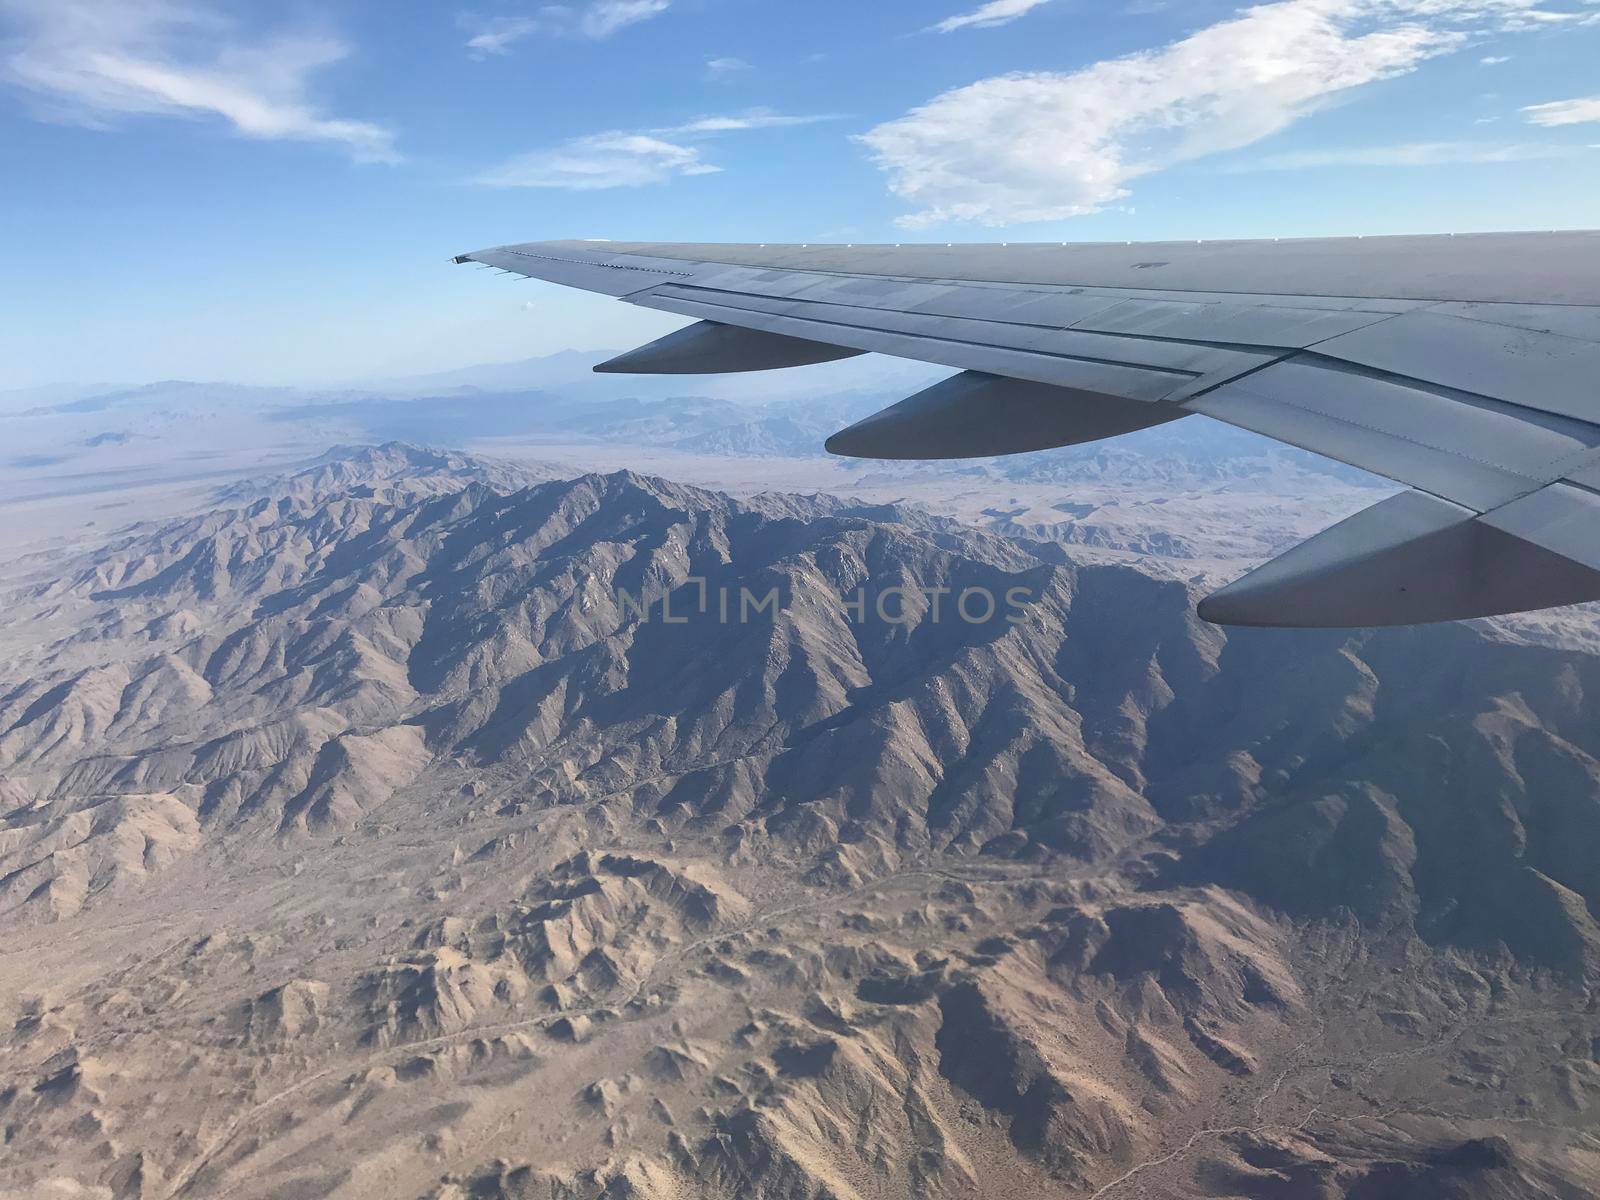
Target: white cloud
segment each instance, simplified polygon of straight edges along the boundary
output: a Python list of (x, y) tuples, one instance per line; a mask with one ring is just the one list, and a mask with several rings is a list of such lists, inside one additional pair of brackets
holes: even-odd
[(679, 125), (652, 130), (653, 133), (669, 136), (704, 134), (802, 126), (842, 119), (837, 114), (791, 115), (779, 114), (767, 109), (753, 109), (741, 114), (707, 116)]
[(0, 80), (30, 93), (43, 116), (105, 128), (118, 116), (151, 115), (225, 119), (244, 137), (340, 144), (357, 161), (396, 162), (391, 131), (374, 123), (325, 115), (307, 96), (312, 74), (347, 57), (347, 47), (333, 38), (314, 35), (287, 35), (248, 41), (220, 11), (184, 0), (0, 0), (0, 11), (18, 30), (0, 66)]
[(753, 70), (752, 64), (740, 58), (728, 56), (709, 58), (706, 63), (706, 74), (708, 78), (715, 80), (727, 79)]
[(1497, 55), (1490, 55), (1480, 59), (1481, 65), (1491, 66), (1502, 65), (1512, 60), (1511, 56)]
[(950, 33), (965, 28), (988, 28), (1008, 24), (1050, 0), (991, 0), (970, 12), (950, 17), (928, 28), (928, 32)]
[(581, 191), (633, 187), (663, 183), (677, 176), (711, 174), (721, 169), (704, 162), (695, 148), (640, 134), (613, 132), (570, 140), (559, 147), (518, 156), (479, 177), (478, 182), (492, 187), (556, 188)]
[(647, 20), (667, 10), (671, 0), (594, 0), (580, 18), (580, 28), (586, 36), (594, 38), (605, 38), (628, 26)]
[(1556, 127), (1576, 124), (1600, 122), (1600, 95), (1525, 107), (1521, 110), (1532, 124), (1548, 127)]
[(592, 0), (579, 8), (564, 4), (542, 6), (530, 14), (487, 17), (470, 13), (460, 15), (457, 22), (471, 34), (466, 44), (475, 57), (508, 54), (514, 44), (535, 35), (566, 36), (603, 40), (625, 28), (659, 15), (670, 7), (671, 0)]
[(512, 44), (547, 28), (546, 24), (534, 17), (501, 17), (484, 20), (462, 17), (461, 22), (465, 27), (477, 30), (467, 43), (468, 48), (478, 56), (507, 54)]
[(1581, 152), (1578, 148), (1565, 145), (1463, 143), (1459, 142), (1432, 142), (1370, 147), (1292, 152), (1268, 156), (1230, 168), (1237, 172), (1264, 170), (1296, 170), (1332, 167), (1420, 167), (1459, 164), (1492, 164), (1569, 157)]
[(496, 187), (558, 188), (583, 191), (662, 184), (676, 177), (719, 173), (721, 168), (706, 161), (693, 143), (721, 133), (798, 126), (836, 118), (829, 116), (790, 116), (759, 109), (736, 115), (703, 117), (680, 125), (634, 132), (612, 131), (570, 140), (556, 147), (518, 156), (477, 178), (479, 184)]
[(1129, 195), (1132, 181), (1173, 165), (1244, 146), (1281, 131), (1356, 87), (1411, 72), (1430, 58), (1459, 50), (1487, 29), (1508, 33), (1597, 18), (1590, 0), (1565, 0), (1581, 7), (1557, 11), (1539, 6), (1539, 0), (1282, 0), (1255, 6), (1166, 47), (1102, 62), (1074, 72), (1004, 75), (948, 92), (859, 138), (889, 177), (890, 190), (916, 208), (900, 222), (912, 228), (959, 220), (995, 225), (1060, 219), (1090, 213)]

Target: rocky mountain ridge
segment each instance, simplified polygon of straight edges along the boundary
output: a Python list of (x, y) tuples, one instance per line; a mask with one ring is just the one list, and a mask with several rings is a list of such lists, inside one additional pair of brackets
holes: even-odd
[[(1600, 963), (1599, 657), (1508, 640), (1484, 625), (1352, 633), (1228, 633), (1198, 622), (1185, 584), (907, 511), (818, 497), (729, 497), (627, 472), (534, 484), (454, 458), (431, 464), (394, 450), (336, 458), (206, 515), (133, 535), (13, 585), (0, 702), (0, 1029), (8, 1047), (0, 1114), (11, 1150), (0, 1186), (74, 1185), (92, 1195), (597, 1196), (1139, 1195), (1378, 1196), (1424, 1186), (1463, 1196), (1586, 1195), (1600, 1162), (1581, 1132), (1600, 1090), (1592, 982)], [(159, 1124), (134, 1097), (162, 1094), (183, 1127)]]

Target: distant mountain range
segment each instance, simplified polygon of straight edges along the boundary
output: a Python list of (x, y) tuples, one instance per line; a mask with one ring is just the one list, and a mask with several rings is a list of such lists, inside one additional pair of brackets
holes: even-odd
[(674, 377), (595, 375), (592, 366), (617, 356), (620, 350), (570, 351), (508, 363), (479, 365), (435, 374), (376, 381), (353, 389), (401, 398), (411, 398), (462, 391), (511, 392), (554, 390), (596, 399), (662, 399), (687, 395), (752, 403), (775, 402), (836, 394), (908, 394), (950, 373), (947, 369), (875, 355), (809, 367), (798, 371), (778, 371), (718, 376)]
[[(10, 465), (22, 468), (57, 467), (148, 439), (183, 442), (187, 426), (203, 425), (212, 452), (234, 439), (260, 446), (263, 437), (290, 443), (340, 436), (363, 441), (401, 440), (458, 446), (480, 439), (508, 438), (631, 445), (711, 456), (818, 457), (829, 434), (925, 386), (946, 373), (920, 364), (872, 357), (793, 371), (726, 377), (635, 377), (592, 374), (592, 365), (610, 354), (569, 352), (546, 357), (342, 389), (265, 388), (177, 380), (80, 394), (23, 407), (14, 416), (20, 443), (38, 442)], [(904, 465), (893, 469), (912, 474), (986, 472), (1004, 480), (1042, 483), (1151, 470), (1220, 482), (1261, 474), (1274, 462), (1355, 481), (1361, 473), (1213, 422), (1193, 419), (1109, 443), (976, 463)]]
[(304, 471), (228, 492), (225, 506), (13, 575), (0, 628), (6, 683), (0, 698), (0, 1184), (23, 1195), (510, 1198), (1034, 1195), (1288, 1198), (1591, 1196), (1600, 1181), (1589, 1135), (1600, 1094), (1600, 721), (1600, 656), (1524, 644), (1489, 624), (1351, 633), (1230, 633), (1198, 622), (1186, 584), (895, 507), (777, 494), (743, 500), (630, 472), (550, 480), (447, 452), (389, 446), (333, 453)]
[(130, 405), (224, 401), (265, 404), (346, 398), (412, 399), (475, 393), (520, 393), (553, 390), (587, 399), (664, 399), (687, 395), (752, 403), (798, 399), (817, 395), (914, 391), (950, 372), (924, 364), (873, 356), (804, 369), (729, 376), (671, 377), (595, 375), (593, 366), (620, 353), (615, 350), (561, 352), (509, 363), (485, 364), (424, 375), (314, 385), (269, 387), (216, 381), (167, 380), (140, 384), (64, 384), (0, 392), (0, 412), (40, 414), (103, 411)]

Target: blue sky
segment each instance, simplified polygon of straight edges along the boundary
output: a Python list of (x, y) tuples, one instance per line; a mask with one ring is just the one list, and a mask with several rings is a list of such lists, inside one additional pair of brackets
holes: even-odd
[(573, 0), (563, 5), (487, 0), (461, 7), (417, 0), (244, 5), (223, 0), (0, 0), (0, 387), (181, 377), (280, 383), (354, 380), (637, 341), (661, 331), (663, 318), (609, 302), (447, 265), (453, 252), (549, 237), (768, 241), (1161, 239), (1600, 226), (1600, 0), (1280, 0), (1251, 7), (1205, 0)]

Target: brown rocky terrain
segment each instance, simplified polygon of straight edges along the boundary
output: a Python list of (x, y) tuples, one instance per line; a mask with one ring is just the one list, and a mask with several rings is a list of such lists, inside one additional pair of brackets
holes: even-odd
[(78, 1197), (576, 1198), (993, 1196), (1294, 1198), (1585, 1197), (1600, 1189), (1600, 719), (1600, 657), (1489, 623), (1379, 632), (1231, 633), (1197, 622), (1189, 585), (1127, 565), (1077, 560), (1070, 545), (978, 531), (905, 508), (796, 496), (730, 497), (626, 472), (533, 484), (505, 468), (387, 448), (231, 494), (205, 515), (126, 532), (92, 552), (13, 566), (0, 645), (0, 1195)]

